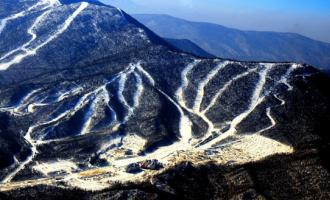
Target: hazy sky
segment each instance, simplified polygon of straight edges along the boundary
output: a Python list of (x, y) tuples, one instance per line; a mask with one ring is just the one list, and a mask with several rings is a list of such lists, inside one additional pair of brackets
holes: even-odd
[(149, 13), (166, 14), (194, 21), (199, 21), (212, 22), (230, 27), (246, 30), (260, 30), (269, 31), (294, 32), (302, 34), (318, 40), (330, 42), (330, 0), (101, 0), (103, 2), (120, 8), (131, 14), (142, 13)]

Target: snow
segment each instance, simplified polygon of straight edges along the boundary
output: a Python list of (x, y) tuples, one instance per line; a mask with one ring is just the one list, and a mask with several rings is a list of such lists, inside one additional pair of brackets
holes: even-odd
[(270, 156), (277, 154), (291, 154), (295, 150), (291, 146), (263, 136), (258, 134), (254, 134), (252, 135), (246, 135), (241, 137), (235, 142), (229, 145), (224, 147), (216, 156), (215, 154), (215, 159), (222, 163), (234, 162), (236, 164), (243, 164), (258, 161)]
[(9, 16), (3, 19), (1, 19), (0, 24), (0, 36), (3, 30), (4, 30), (6, 26), (9, 21), (13, 20), (26, 16), (27, 14), (40, 6), (45, 6), (41, 9), (46, 9), (56, 5), (58, 5), (59, 2), (56, 0), (43, 0), (39, 1), (35, 4), (28, 8), (27, 9), (15, 14)]
[(59, 172), (66, 172), (67, 174), (71, 174), (73, 171), (78, 169), (78, 167), (74, 162), (67, 160), (56, 160), (58, 161), (46, 162), (42, 163), (38, 163), (32, 167), (35, 170), (45, 175), (45, 176), (49, 176), (50, 173)]
[[(176, 107), (180, 113), (179, 131), (181, 136), (180, 141), (168, 146), (161, 147), (152, 153), (143, 156), (139, 156), (131, 158), (126, 158), (113, 161), (113, 165), (117, 167), (123, 167), (135, 162), (139, 162), (148, 159), (157, 159), (161, 161), (162, 162), (166, 162), (168, 157), (172, 154), (178, 151), (182, 150), (186, 150), (192, 147), (189, 143), (189, 141), (192, 137), (192, 124), (190, 120), (185, 114), (180, 105), (169, 96), (161, 90), (157, 90), (166, 97), (172, 104), (176, 106)], [(145, 75), (149, 81), (151, 85), (155, 85), (155, 82), (151, 75), (145, 70), (144, 70), (142, 66), (138, 64), (137, 67), (138, 71), (139, 71)]]
[(24, 51), (28, 51), (27, 47), (34, 41), (36, 40), (37, 36), (35, 32), (35, 31), (40, 25), (43, 20), (48, 16), (51, 11), (52, 10), (47, 10), (39, 16), (37, 18), (32, 25), (28, 30), (27, 32), (30, 36), (31, 34), (31, 38), (28, 42), (21, 46), (7, 53), (0, 58), (0, 61), (3, 60), (17, 52)]
[(96, 107), (99, 100), (100, 100), (99, 97), (96, 97), (93, 101), (91, 107), (90, 107), (88, 112), (85, 115), (85, 122), (81, 131), (80, 135), (84, 135), (89, 133), (91, 129), (92, 119), (93, 119), (95, 107)]
[[(181, 141), (182, 141), (184, 146), (187, 146), (189, 142), (189, 140), (192, 136), (192, 127), (191, 129), (192, 124), (189, 118), (189, 117), (186, 116), (180, 105), (165, 93), (163, 91), (159, 90), (159, 92), (163, 94), (172, 104), (176, 106), (176, 107), (180, 113), (181, 117), (180, 118), (179, 131), (181, 135)], [(155, 82), (151, 75), (146, 71), (145, 71), (141, 65), (138, 65), (137, 67), (139, 71), (141, 71), (148, 79), (151, 84), (151, 85), (155, 85)]]
[(15, 64), (18, 64), (27, 57), (35, 55), (37, 52), (39, 50), (55, 39), (57, 38), (66, 31), (74, 20), (83, 10), (87, 8), (89, 4), (86, 2), (82, 2), (78, 8), (74, 11), (74, 13), (67, 18), (60, 29), (56, 30), (56, 32), (54, 34), (47, 38), (48, 39), (37, 46), (31, 49), (26, 49), (25, 52), (22, 53), (15, 56), (14, 58), (7, 62), (0, 63), (0, 70), (5, 70)]
[[(266, 63), (262, 64), (258, 67), (250, 69), (243, 73), (237, 75), (223, 85), (213, 97), (209, 106), (204, 110), (187, 108), (184, 93), (189, 83), (188, 76), (190, 72), (200, 61), (196, 60), (185, 67), (181, 75), (181, 84), (175, 94), (177, 101), (173, 100), (169, 95), (158, 89), (158, 91), (176, 107), (180, 114), (179, 128), (180, 140), (170, 145), (161, 147), (151, 153), (146, 154), (142, 156), (138, 155), (145, 147), (148, 141), (134, 133), (128, 133), (124, 136), (116, 135), (104, 142), (98, 152), (101, 158), (107, 159), (111, 164), (108, 169), (100, 168), (78, 173), (73, 171), (79, 170), (74, 162), (67, 160), (60, 160), (41, 163), (37, 163), (33, 166), (33, 169), (42, 173), (47, 176), (55, 172), (67, 172), (63, 180), (69, 185), (90, 190), (100, 190), (108, 187), (111, 181), (127, 181), (138, 177), (142, 178), (147, 176), (147, 171), (134, 176), (123, 171), (127, 165), (149, 159), (156, 159), (165, 164), (169, 164), (181, 152), (196, 154), (206, 150), (219, 147), (214, 145), (231, 136), (237, 139), (232, 142), (228, 143), (221, 146), (222, 151), (214, 156), (223, 161), (233, 161), (243, 163), (264, 158), (271, 155), (279, 153), (293, 153), (293, 148), (279, 142), (260, 135), (262, 133), (276, 126), (276, 122), (272, 115), (272, 107), (267, 107), (266, 114), (271, 124), (267, 127), (251, 135), (243, 136), (236, 135), (236, 127), (253, 112), (258, 105), (263, 101), (267, 93), (263, 93), (267, 79), (268, 73), (275, 65)], [(13, 177), (32, 162), (37, 153), (37, 146), (48, 141), (36, 140), (32, 139), (32, 134), (41, 126), (55, 124), (62, 120), (67, 119), (84, 106), (91, 102), (91, 108), (81, 133), (86, 134), (90, 132), (93, 121), (93, 116), (97, 114), (100, 106), (108, 106), (112, 112), (114, 121), (116, 121), (116, 113), (109, 105), (111, 94), (107, 91), (106, 87), (114, 82), (118, 83), (118, 94), (121, 99), (122, 104), (127, 106), (132, 113), (139, 106), (144, 90), (145, 79), (154, 87), (156, 83), (152, 76), (144, 69), (140, 63), (131, 64), (112, 79), (104, 84), (93, 89), (82, 96), (74, 108), (63, 113), (51, 120), (39, 123), (30, 127), (25, 136), (26, 141), (31, 145), (32, 154), (28, 159), (21, 163), (17, 163), (18, 167), (3, 180), (4, 183), (10, 182)], [(192, 142), (193, 138), (192, 131), (192, 123), (185, 112), (191, 112), (201, 117), (209, 126), (205, 136), (210, 136), (211, 133), (220, 130), (214, 128), (214, 124), (206, 117), (205, 113), (212, 108), (219, 97), (236, 81), (254, 72), (260, 75), (250, 99), (250, 103), (247, 109), (233, 119), (230, 123), (230, 129), (218, 137), (200, 146), (195, 146)], [(133, 106), (129, 106), (123, 94), (128, 76), (134, 74), (135, 86), (136, 90), (133, 93)], [(199, 92), (204, 97), (204, 89), (208, 83), (226, 64), (219, 65), (209, 73), (199, 86)], [(32, 102), (39, 89), (30, 92), (21, 102), (32, 107), (27, 110), (33, 110), (33, 108), (39, 104)], [(60, 92), (58, 100), (62, 100), (83, 91), (84, 90), (79, 87)], [(88, 174), (97, 174), (99, 169), (101, 174), (111, 171), (110, 175), (102, 176), (95, 178), (88, 178)], [(130, 156), (125, 155), (125, 150), (131, 150), (133, 154)], [(279, 99), (283, 106), (286, 102), (275, 95), (273, 96)], [(202, 102), (197, 98), (196, 104)], [(283, 78), (277, 84), (282, 83)], [(184, 159), (190, 159), (189, 156)]]
[(1, 182), (2, 183), (7, 183), (11, 181), (16, 175), (26, 167), (26, 165), (30, 164), (33, 160), (35, 156), (37, 153), (37, 147), (34, 141), (32, 140), (30, 135), (33, 129), (33, 127), (30, 127), (27, 133), (24, 138), (31, 146), (31, 154), (26, 160), (21, 163), (18, 163), (18, 167), (13, 171), (8, 174)]
[(292, 72), (300, 67), (303, 67), (299, 64), (292, 64), (290, 68), (287, 71), (285, 75), (281, 78), (280, 83), (281, 83), (285, 84), (288, 88), (289, 92), (290, 91), (294, 88), (288, 83), (288, 78), (289, 78)]
[(123, 123), (127, 122), (130, 117), (133, 113), (133, 110), (129, 105), (126, 100), (123, 94), (125, 88), (126, 80), (127, 82), (127, 77), (131, 72), (130, 70), (127, 74), (125, 73), (121, 75), (119, 79), (118, 96), (119, 100), (122, 104), (127, 109), (128, 113), (125, 117), (122, 123)]
[(34, 98), (33, 98), (37, 93), (41, 91), (41, 89), (35, 89), (37, 90), (33, 90), (23, 97), (18, 104), (18, 105), (11, 107), (1, 108), (0, 110), (4, 111), (8, 111), (13, 115), (19, 116), (23, 116), (25, 114), (24, 111), (24, 110)]
[(135, 134), (129, 134), (123, 138), (121, 142), (122, 142), (122, 147), (124, 147), (133, 151), (133, 153), (137, 154), (144, 149), (145, 145), (147, 144), (147, 140), (146, 140), (139, 136)]
[(185, 106), (186, 104), (185, 98), (184, 95), (184, 90), (188, 87), (189, 81), (187, 77), (191, 70), (202, 61), (200, 60), (194, 60), (194, 62), (190, 63), (182, 72), (181, 76), (181, 80), (182, 82), (180, 86), (176, 92), (175, 94), (176, 98), (181, 106)]
[[(141, 77), (135, 70), (139, 67), (139, 63), (137, 64), (130, 64), (127, 72), (121, 74), (119, 78), (118, 96), (120, 101), (125, 107), (127, 109), (128, 113), (125, 117), (124, 121), (121, 123), (126, 123), (129, 119), (134, 113), (135, 109), (139, 106), (141, 97), (144, 89)], [(127, 77), (131, 74), (133, 74), (136, 80), (136, 85), (137, 89), (134, 94), (133, 99), (133, 106), (131, 107), (127, 102), (123, 94), (125, 87), (125, 83), (126, 85)]]
[(197, 89), (197, 93), (194, 104), (193, 109), (195, 113), (200, 112), (200, 109), (201, 105), (204, 95), (204, 90), (208, 83), (217, 75), (219, 71), (231, 63), (230, 61), (226, 61), (222, 62), (216, 67), (209, 72), (205, 78), (205, 79), (200, 82)]
[(74, 88), (71, 90), (64, 92), (60, 93), (58, 98), (56, 102), (60, 102), (68, 98), (69, 97), (75, 96), (76, 95), (82, 92), (83, 90), (83, 88), (78, 86), (79, 87)]
[(280, 106), (281, 104), (281, 106), (285, 105), (286, 102), (282, 99), (279, 97), (277, 96), (279, 95), (274, 94), (273, 96), (281, 102)]
[(133, 103), (133, 107), (136, 108), (140, 105), (140, 101), (144, 90), (142, 79), (140, 75), (136, 72), (134, 72), (134, 75), (136, 79), (137, 83), (137, 90), (135, 94), (134, 93)]
[(201, 61), (196, 60), (189, 64), (182, 72), (181, 76), (182, 82), (175, 94), (176, 98), (181, 106), (191, 113), (193, 113), (203, 119), (203, 121), (208, 124), (208, 128), (202, 139), (200, 141), (204, 140), (211, 136), (213, 132), (217, 132), (221, 130), (216, 129), (213, 123), (206, 115), (207, 111), (212, 108), (215, 104), (217, 100), (228, 87), (235, 81), (245, 76), (246, 76), (252, 72), (257, 70), (257, 68), (252, 69), (239, 75), (235, 77), (231, 80), (226, 83), (213, 98), (210, 104), (205, 110), (201, 111), (200, 106), (202, 102), (204, 95), (204, 89), (207, 85), (218, 73), (218, 72), (229, 64), (234, 62), (228, 61), (222, 62), (215, 67), (214, 69), (209, 72), (203, 80), (199, 83), (197, 91), (197, 97), (195, 98), (194, 107), (189, 109), (186, 105), (186, 102), (184, 96), (184, 90), (188, 87), (189, 81), (187, 77), (191, 70)]
[(151, 75), (146, 71), (144, 69), (140, 63), (138, 63), (136, 67), (145, 77), (146, 75), (146, 77), (151, 85), (154, 86), (155, 86), (155, 82)]
[(216, 94), (212, 99), (210, 103), (203, 111), (204, 114), (208, 112), (217, 102), (217, 101), (228, 88), (236, 81), (242, 78), (247, 76), (253, 72), (257, 71), (257, 68), (252, 68), (254, 69), (251, 69), (246, 72), (240, 74), (233, 78), (224, 85)]
[(267, 75), (274, 65), (275, 64), (261, 64), (265, 67), (264, 68), (260, 73), (259, 71), (259, 78), (260, 76), (258, 83), (257, 83), (252, 96), (250, 100), (250, 104), (246, 111), (245, 111), (234, 118), (230, 123), (230, 129), (218, 137), (201, 146), (200, 148), (203, 149), (207, 149), (211, 148), (211, 147), (224, 139), (234, 135), (236, 134), (236, 128), (246, 117), (250, 115), (259, 104), (264, 100), (264, 96), (262, 96), (262, 91), (266, 82)]
[(268, 107), (266, 110), (266, 114), (269, 119), (271, 123), (271, 125), (257, 132), (256, 134), (259, 134), (269, 130), (276, 126), (276, 122), (274, 118), (272, 117), (271, 112), (271, 107)]

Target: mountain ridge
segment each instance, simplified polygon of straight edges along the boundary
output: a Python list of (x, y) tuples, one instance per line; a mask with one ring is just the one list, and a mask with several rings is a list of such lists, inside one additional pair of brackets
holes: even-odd
[(187, 39), (178, 39), (164, 38), (165, 40), (180, 51), (182, 51), (188, 53), (204, 58), (215, 58), (215, 56), (207, 52), (200, 47), (194, 43)]
[[(204, 22), (193, 22), (168, 15), (146, 14), (137, 14), (132, 16), (134, 16), (149, 28), (163, 37), (178, 39), (188, 39), (192, 41), (208, 52), (219, 57), (240, 60), (253, 61), (263, 61), (263, 60), (280, 62), (293, 61), (303, 63), (307, 63), (318, 67), (322, 69), (327, 69), (330, 65), (329, 59), (330, 53), (330, 44), (311, 39), (296, 33), (288, 33), (260, 31), (243, 31), (238, 29), (228, 28), (224, 26), (216, 24)], [(173, 27), (182, 27), (179, 29), (173, 29)]]

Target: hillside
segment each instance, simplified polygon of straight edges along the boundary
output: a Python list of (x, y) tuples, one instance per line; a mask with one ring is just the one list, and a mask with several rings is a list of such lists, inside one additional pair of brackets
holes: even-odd
[(186, 39), (190, 40), (208, 52), (219, 57), (239, 60), (252, 61), (268, 61), (279, 62), (292, 61), (302, 63), (306, 63), (317, 67), (321, 69), (330, 69), (330, 44), (314, 40), (297, 34), (291, 33), (266, 32), (256, 31), (244, 31), (225, 27), (217, 24), (197, 22), (193, 22), (166, 15), (139, 14), (133, 16), (153, 31), (163, 37), (177, 39)]
[(248, 62), (199, 57), (177, 49), (120, 9), (93, 1), (29, 1), (21, 0), (9, 13), (2, 11), (0, 43), (0, 199), (109, 199), (219, 199), (300, 199), (304, 198), (319, 199), (330, 195), (328, 154), (330, 138), (326, 128), (330, 122), (329, 89), (330, 79), (312, 66), (290, 62)]

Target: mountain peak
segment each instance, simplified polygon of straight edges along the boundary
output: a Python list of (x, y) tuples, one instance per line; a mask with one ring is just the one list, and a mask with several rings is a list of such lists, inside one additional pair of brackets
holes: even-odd
[[(38, 65), (39, 72), (57, 67), (76, 66), (78, 62), (84, 62), (85, 58), (92, 54), (94, 59), (98, 59), (122, 52), (133, 51), (133, 49), (144, 48), (154, 45), (160, 45), (166, 48), (171, 48), (171, 46), (133, 18), (121, 10), (117, 8), (103, 4), (96, 0), (44, 0), (39, 2), (35, 1), (25, 5), (22, 0), (20, 8), (4, 14), (6, 17), (0, 20), (1, 25), (0, 27), (1, 41), (9, 47), (15, 44), (16, 48), (6, 49), (8, 53), (0, 54), (0, 70), (12, 70), (31, 68)], [(22, 32), (20, 37), (25, 38), (23, 43), (13, 41), (10, 32)], [(23, 25), (13, 26), (10, 25), (21, 19), (29, 19), (30, 21), (26, 28)], [(51, 54), (53, 45), (59, 49), (52, 58), (44, 59), (44, 56)], [(75, 60), (60, 54), (65, 51), (69, 55), (74, 55)], [(67, 38), (80, 38), (79, 41), (69, 41), (63, 42)], [(52, 25), (54, 26), (54, 30), (49, 30)], [(56, 59), (58, 55), (64, 59)], [(76, 51), (82, 47), (85, 47), (80, 51)], [(8, 75), (5, 79), (11, 79)], [(36, 74), (30, 73), (31, 77)], [(27, 51), (21, 51), (27, 48)], [(32, 62), (33, 65), (27, 64)], [(5, 80), (0, 80), (6, 82)]]

